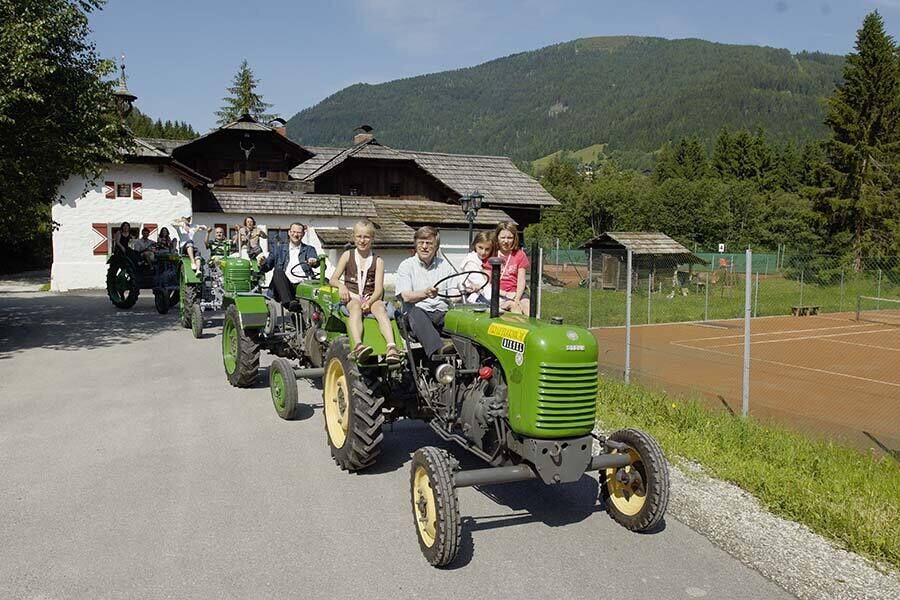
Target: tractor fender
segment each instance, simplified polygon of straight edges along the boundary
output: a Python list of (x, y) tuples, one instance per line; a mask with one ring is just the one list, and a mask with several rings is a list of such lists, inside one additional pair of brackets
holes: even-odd
[(200, 279), (195, 272), (189, 257), (185, 256), (180, 257), (181, 269), (181, 276), (185, 284), (198, 284), (202, 283)]
[(269, 315), (266, 298), (260, 294), (252, 293), (240, 293), (233, 295), (226, 295), (223, 299), (222, 311), (226, 310), (232, 303), (236, 306), (240, 320), (240, 325), (242, 329), (260, 329), (265, 326)]

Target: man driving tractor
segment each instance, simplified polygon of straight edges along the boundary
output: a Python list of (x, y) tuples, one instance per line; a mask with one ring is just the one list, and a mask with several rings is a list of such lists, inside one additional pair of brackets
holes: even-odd
[(270, 286), (273, 291), (273, 298), (290, 310), (298, 310), (299, 306), (295, 297), (296, 286), (301, 280), (315, 278), (314, 268), (319, 264), (315, 248), (302, 242), (307, 229), (305, 225), (298, 222), (293, 222), (288, 230), (289, 244), (277, 246), (267, 257), (259, 255), (260, 272), (264, 273), (270, 270), (274, 270)]

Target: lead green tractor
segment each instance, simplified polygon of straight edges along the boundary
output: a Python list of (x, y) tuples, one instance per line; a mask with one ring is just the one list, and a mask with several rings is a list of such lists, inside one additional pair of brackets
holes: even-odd
[[(227, 286), (223, 299), (224, 317), (222, 344), (224, 370), (229, 383), (236, 387), (251, 387), (258, 381), (261, 350), (277, 355), (269, 369), (269, 385), (274, 408), (281, 419), (290, 420), (298, 416), (300, 408), (297, 380), (301, 378), (316, 379), (323, 377), (325, 357), (333, 344), (349, 348), (347, 315), (342, 309), (339, 290), (328, 285), (325, 275), (325, 256), (319, 256), (319, 278), (298, 282), (295, 291), (297, 302), (294, 310), (290, 310), (258, 291), (234, 291)], [(366, 318), (363, 323), (363, 341), (373, 348), (372, 355), (361, 365), (366, 368), (383, 369), (387, 372), (395, 371), (397, 366), (388, 367), (385, 361), (387, 346), (374, 320)], [(395, 340), (401, 340), (399, 330), (394, 322)], [(398, 350), (405, 351), (402, 343), (398, 343)]]
[[(599, 471), (601, 498), (610, 517), (634, 532), (653, 530), (663, 517), (668, 503), (669, 483), (667, 464), (657, 443), (645, 432), (627, 428), (608, 435), (594, 431), (598, 389), (598, 356), (596, 340), (588, 330), (563, 324), (560, 318), (547, 322), (535, 318), (535, 302), (530, 316), (499, 313), (499, 259), (492, 259), (491, 305), (456, 304), (445, 315), (443, 332), (452, 342), (455, 352), (429, 357), (411, 336), (402, 316), (398, 327), (407, 358), (402, 369), (392, 371), (379, 364), (361, 365), (349, 359), (350, 342), (342, 334), (333, 337), (327, 320), (325, 337), (330, 340), (324, 359), (324, 414), (327, 439), (333, 459), (343, 470), (358, 471), (376, 462), (383, 436), (383, 425), (403, 417), (425, 420), (441, 439), (456, 443), (485, 462), (485, 468), (462, 470), (458, 461), (445, 450), (430, 446), (415, 451), (411, 463), (410, 490), (414, 526), (422, 553), (432, 566), (447, 566), (458, 554), (461, 528), (457, 490), (463, 487), (536, 479), (552, 486), (577, 481), (588, 471)], [(462, 299), (450, 279), (475, 277), (481, 272), (461, 272), (435, 283), (445, 299)], [(532, 290), (537, 282), (536, 260), (531, 275)]]

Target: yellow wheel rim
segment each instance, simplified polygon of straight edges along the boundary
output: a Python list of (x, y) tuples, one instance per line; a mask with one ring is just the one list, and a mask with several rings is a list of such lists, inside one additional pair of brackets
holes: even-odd
[(327, 366), (324, 390), (324, 409), (327, 432), (334, 448), (342, 448), (346, 440), (348, 427), (350, 397), (346, 377), (341, 361), (334, 357)]
[(634, 449), (628, 448), (628, 452), (633, 464), (620, 468), (629, 476), (633, 476), (634, 480), (629, 483), (624, 483), (616, 479), (616, 474), (619, 469), (612, 468), (606, 469), (606, 483), (609, 494), (609, 499), (619, 512), (627, 516), (637, 515), (642, 509), (646, 501), (646, 483), (639, 471), (635, 468), (635, 464), (640, 462), (640, 456)]
[(436, 536), (436, 503), (428, 474), (424, 466), (418, 466), (415, 472), (413, 484), (413, 504), (415, 508), (415, 516), (419, 535), (425, 545), (430, 548), (434, 544)]

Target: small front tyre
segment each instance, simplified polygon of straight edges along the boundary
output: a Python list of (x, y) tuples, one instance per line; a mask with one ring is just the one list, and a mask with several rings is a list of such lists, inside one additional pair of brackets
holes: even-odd
[(200, 339), (203, 334), (203, 311), (198, 301), (192, 305), (191, 312), (191, 326), (192, 334), (195, 339)]
[(291, 363), (283, 358), (277, 358), (272, 363), (269, 370), (270, 388), (273, 404), (279, 417), (285, 420), (292, 420), (297, 417), (299, 410), (297, 381)]
[(669, 477), (667, 464), (659, 445), (649, 434), (637, 429), (623, 429), (612, 434), (609, 439), (616, 442), (625, 443), (633, 464), (619, 468), (611, 468), (601, 471), (600, 478), (601, 497), (611, 518), (629, 530), (641, 532), (649, 530), (656, 526), (664, 516), (669, 498)]
[(166, 314), (169, 309), (169, 297), (167, 293), (163, 290), (154, 291), (154, 300), (156, 309), (159, 314)]
[(453, 482), (453, 464), (448, 452), (431, 446), (427, 446), (416, 451), (412, 458), (410, 478), (411, 499), (415, 527), (420, 548), (424, 556), (432, 566), (441, 567), (448, 565), (457, 556), (461, 534), (461, 523), (458, 506), (458, 497)]

